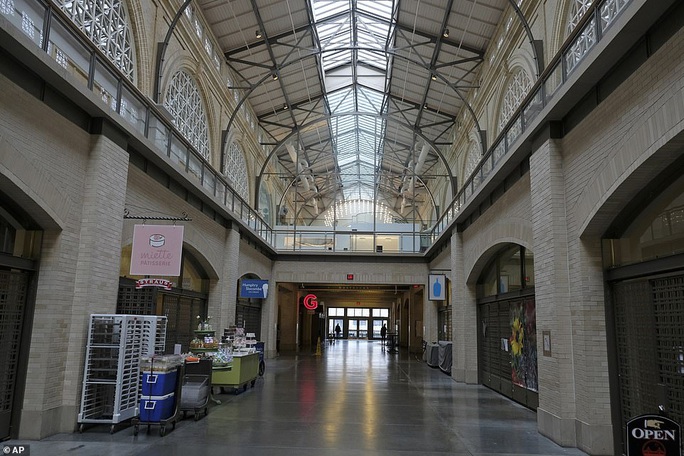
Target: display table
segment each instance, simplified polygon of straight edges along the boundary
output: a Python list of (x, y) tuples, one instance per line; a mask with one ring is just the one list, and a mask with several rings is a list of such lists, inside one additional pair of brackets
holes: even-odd
[(227, 387), (234, 388), (238, 392), (242, 387), (246, 390), (249, 383), (252, 387), (256, 383), (256, 379), (258, 375), (259, 361), (259, 352), (245, 354), (237, 353), (233, 353), (232, 365), (228, 368), (213, 368), (211, 386), (222, 387)]

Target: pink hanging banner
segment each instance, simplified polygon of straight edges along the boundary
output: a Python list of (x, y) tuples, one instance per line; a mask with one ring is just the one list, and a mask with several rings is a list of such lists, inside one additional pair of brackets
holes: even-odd
[(135, 275), (164, 276), (179, 277), (180, 275), (184, 227), (168, 225), (135, 225), (133, 238), (130, 274)]

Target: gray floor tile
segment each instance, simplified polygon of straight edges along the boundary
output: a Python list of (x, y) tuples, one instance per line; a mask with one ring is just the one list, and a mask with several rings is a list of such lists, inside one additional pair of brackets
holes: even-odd
[(266, 373), (253, 387), (239, 394), (215, 390), (215, 397), (221, 401), (221, 405), (211, 404), (208, 415), (195, 422), (192, 417), (181, 421), (162, 438), (159, 434), (159, 427), (153, 426), (148, 434), (144, 426), (137, 437), (130, 426), (113, 434), (104, 426), (91, 428), (82, 433), (60, 434), (41, 441), (27, 442), (4, 442), (30, 444), (32, 456), (62, 454), (78, 456), (159, 456), (190, 455), (309, 456), (462, 455), (466, 456), (585, 455), (581, 451), (560, 447), (538, 433), (535, 413), (481, 386), (458, 384), (438, 369), (431, 368), (413, 356), (386, 354), (378, 342), (348, 341), (329, 346), (322, 355), (283, 356), (266, 362)]

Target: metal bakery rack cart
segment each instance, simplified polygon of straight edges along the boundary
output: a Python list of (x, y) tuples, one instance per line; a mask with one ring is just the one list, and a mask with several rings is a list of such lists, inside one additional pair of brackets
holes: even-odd
[(78, 416), (79, 431), (83, 431), (85, 424), (111, 424), (110, 432), (114, 432), (118, 424), (134, 417), (138, 414), (138, 401), (140, 369), (139, 365), (141, 356), (163, 353), (165, 345), (167, 318), (160, 316), (149, 316), (106, 314), (92, 314), (90, 318), (80, 409)]
[(182, 355), (154, 355), (152, 356), (143, 356), (140, 363), (141, 381), (141, 393), (139, 403), (139, 416), (132, 419), (132, 423), (134, 427), (134, 435), (138, 435), (140, 425), (146, 425), (148, 433), (151, 426), (156, 425), (160, 427), (160, 436), (165, 436), (169, 424), (175, 430), (175, 424), (180, 418), (181, 385), (184, 374)]

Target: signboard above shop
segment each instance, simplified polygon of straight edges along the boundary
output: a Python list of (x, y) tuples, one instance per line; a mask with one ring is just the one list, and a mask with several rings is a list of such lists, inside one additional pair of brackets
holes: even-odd
[(268, 280), (250, 279), (242, 279), (240, 286), (240, 298), (247, 298), (266, 299), (268, 292)]
[(176, 277), (180, 276), (184, 228), (183, 226), (161, 225), (134, 225), (131, 259), (130, 274), (134, 276), (159, 276)]
[(446, 275), (442, 274), (430, 274), (428, 282), (428, 300), (435, 301), (441, 301), (446, 299)]

